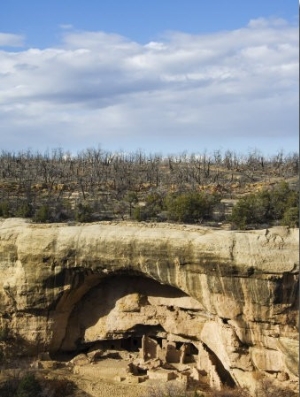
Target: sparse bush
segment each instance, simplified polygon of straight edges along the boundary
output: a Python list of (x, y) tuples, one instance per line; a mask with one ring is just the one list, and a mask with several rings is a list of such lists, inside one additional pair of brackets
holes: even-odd
[(146, 208), (137, 206), (133, 209), (132, 216), (133, 219), (139, 222), (144, 221), (146, 221), (148, 218), (148, 214)]
[(10, 206), (8, 201), (3, 201), (1, 202), (0, 203), (0, 216), (6, 218), (10, 216), (11, 216), (10, 210)]
[[(90, 148), (74, 156), (60, 149), (42, 154), (29, 152), (10, 153), (4, 152), (0, 153), (0, 217), (29, 217), (38, 222), (59, 222), (70, 221), (88, 222), (99, 219), (125, 219), (129, 217), (138, 220), (187, 222), (191, 223), (210, 220), (213, 215), (210, 199), (213, 192), (222, 194), (222, 198), (233, 199), (249, 190), (248, 182), (258, 182), (261, 187), (269, 185), (271, 178), (275, 180), (273, 189), (256, 196), (252, 204), (254, 218), (266, 223), (262, 219), (291, 226), (298, 225), (296, 218), (297, 210), (299, 156), (297, 152), (284, 157), (282, 151), (273, 157), (265, 158), (257, 150), (242, 157), (231, 151), (215, 151), (213, 155), (206, 153), (198, 153), (171, 155), (166, 158), (156, 154), (147, 156), (141, 153), (111, 153), (98, 149)], [(235, 220), (239, 228), (244, 228), (250, 223), (251, 212), (242, 208)], [(286, 182), (279, 183), (275, 178), (289, 178), (293, 193)], [(82, 203), (84, 208), (77, 208), (78, 201)], [(137, 202), (145, 204), (138, 208)], [(163, 199), (168, 195), (168, 200)]]
[(18, 384), (19, 380), (14, 378), (10, 379), (1, 383), (0, 386), (0, 396), (7, 397), (16, 397), (17, 387), (18, 389)]
[(34, 221), (36, 222), (45, 223), (43, 222), (48, 222), (51, 220), (51, 216), (50, 207), (47, 205), (42, 205), (36, 212), (35, 216), (34, 217)]
[(38, 380), (33, 373), (28, 373), (21, 377), (19, 373), (9, 379), (1, 383), (0, 384), (0, 396), (3, 397), (56, 397), (69, 396), (73, 395), (73, 392), (76, 387), (74, 383), (66, 379), (46, 379)]
[(186, 391), (186, 389), (184, 385), (175, 384), (171, 383), (166, 383), (166, 384), (149, 387), (148, 387), (146, 396), (144, 397), (186, 397), (191, 395), (190, 393)]
[(79, 203), (76, 210), (75, 218), (77, 222), (91, 222), (92, 220), (92, 209), (90, 205), (88, 204), (83, 203)]
[(227, 388), (225, 387), (221, 390), (216, 390), (210, 391), (207, 395), (207, 397), (251, 397), (247, 389), (238, 387), (234, 388)]
[(19, 217), (27, 218), (32, 216), (33, 214), (33, 209), (31, 204), (27, 202), (20, 204), (16, 211), (16, 216)]
[(255, 393), (255, 397), (269, 397), (273, 396), (284, 397), (294, 397), (298, 396), (298, 394), (288, 388), (282, 387), (275, 383), (273, 380), (269, 379), (264, 379), (260, 381)]
[(46, 397), (59, 397), (72, 395), (75, 386), (72, 382), (65, 379), (46, 379), (48, 380), (43, 380), (43, 390), (42, 395)]
[(155, 220), (161, 220), (157, 217), (161, 212), (163, 208), (163, 200), (160, 194), (159, 194), (155, 192), (150, 194), (145, 198), (145, 200), (144, 205), (133, 208), (132, 216), (134, 220), (140, 221)]
[(18, 385), (17, 390), (16, 397), (40, 397), (41, 395), (42, 389), (40, 383), (32, 373), (28, 373), (21, 379)]
[(129, 216), (131, 219), (132, 215), (132, 211), (134, 207), (134, 203), (135, 205), (138, 201), (137, 193), (130, 191), (125, 195), (124, 199), (129, 205)]

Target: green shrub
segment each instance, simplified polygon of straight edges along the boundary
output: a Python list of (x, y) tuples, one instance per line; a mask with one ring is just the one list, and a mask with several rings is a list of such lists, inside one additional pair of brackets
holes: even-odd
[(165, 206), (170, 220), (188, 223), (193, 223), (200, 222), (204, 219), (210, 217), (211, 211), (214, 205), (220, 202), (220, 197), (216, 195), (211, 195), (203, 193), (193, 192), (184, 193), (177, 195), (172, 194), (167, 196), (165, 200)]
[(148, 217), (147, 211), (144, 209), (146, 208), (136, 207), (133, 210), (132, 215), (133, 219), (139, 222), (144, 221), (146, 221)]
[(298, 192), (291, 190), (286, 182), (281, 182), (274, 190), (270, 191), (264, 190), (257, 193), (250, 194), (240, 199), (234, 207), (233, 206), (232, 215), (228, 218), (232, 222), (240, 229), (245, 229), (250, 224), (258, 224), (271, 223), (275, 221), (279, 221), (284, 225), (294, 227), (299, 225), (299, 204), (298, 206), (299, 197)]
[(27, 218), (32, 216), (33, 211), (32, 209), (32, 205), (26, 202), (27, 203), (23, 203), (17, 208), (16, 212), (16, 216), (19, 217)]
[(130, 219), (132, 216), (132, 211), (134, 207), (134, 204), (138, 203), (138, 198), (136, 193), (131, 191), (130, 191), (125, 195), (124, 199), (129, 205), (129, 213)]
[(286, 209), (283, 215), (282, 224), (283, 225), (290, 227), (299, 227), (299, 207), (293, 207)]
[(75, 218), (77, 222), (91, 222), (92, 220), (92, 209), (90, 205), (83, 203), (79, 203), (77, 206), (75, 214)]
[(3, 201), (1, 202), (0, 203), (0, 216), (6, 218), (10, 216), (11, 216), (10, 211), (10, 206), (8, 201)]
[(51, 214), (50, 207), (47, 205), (42, 205), (36, 212), (35, 216), (34, 217), (34, 221), (43, 223), (47, 222), (51, 220)]
[(240, 229), (245, 229), (248, 224), (253, 224), (266, 222), (266, 218), (265, 214), (267, 210), (265, 207), (265, 203), (258, 197), (254, 194), (247, 195), (249, 196), (241, 198), (233, 208), (230, 220), (232, 222)]
[(163, 208), (163, 200), (160, 194), (159, 194), (155, 192), (146, 196), (144, 205), (142, 206), (137, 206), (133, 208), (132, 215), (133, 219), (139, 221), (154, 220), (158, 220), (158, 217), (161, 212)]
[(30, 374), (27, 374), (21, 379), (17, 389), (16, 397), (37, 397), (41, 396), (42, 389), (40, 384), (39, 381), (35, 378), (34, 374), (28, 373)]

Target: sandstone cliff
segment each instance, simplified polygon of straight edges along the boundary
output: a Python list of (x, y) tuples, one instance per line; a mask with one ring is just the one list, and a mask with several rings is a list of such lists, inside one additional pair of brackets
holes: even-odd
[(159, 340), (164, 339), (178, 343), (190, 343), (198, 357), (198, 368), (211, 373), (211, 366), (220, 380), (250, 386), (262, 374), (268, 374), (290, 385), (297, 384), (298, 369), (298, 231), (281, 227), (265, 230), (241, 232), (209, 229), (202, 227), (161, 224), (113, 223), (109, 222), (81, 225), (64, 225), (60, 224), (38, 225), (19, 219), (10, 219), (0, 222), (0, 325), (21, 340), (27, 355), (49, 350), (52, 354), (63, 351), (73, 352), (100, 341), (124, 341), (147, 334)]

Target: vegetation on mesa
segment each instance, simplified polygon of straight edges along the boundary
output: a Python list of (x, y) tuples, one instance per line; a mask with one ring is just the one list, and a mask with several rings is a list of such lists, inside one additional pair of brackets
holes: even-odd
[(268, 158), (255, 151), (244, 156), (228, 151), (223, 154), (219, 150), (212, 153), (171, 155), (165, 158), (160, 155), (146, 155), (140, 151), (128, 154), (107, 152), (100, 149), (88, 149), (74, 157), (58, 149), (46, 154), (28, 152), (16, 153), (2, 152), (0, 156), (0, 217), (27, 217), (36, 222), (64, 222), (68, 221), (85, 222), (119, 219), (130, 219), (140, 221), (168, 221), (190, 223), (204, 223), (229, 222), (235, 227), (242, 229), (277, 224), (298, 227), (299, 212), (298, 175), (299, 158), (297, 153), (285, 156), (280, 152)]

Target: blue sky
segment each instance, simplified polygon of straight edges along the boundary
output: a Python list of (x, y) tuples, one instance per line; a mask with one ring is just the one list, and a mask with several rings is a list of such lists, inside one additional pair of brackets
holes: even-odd
[(298, 0), (256, 0), (252, 1), (230, 0), (154, 0), (150, 1), (134, 0), (80, 0), (11, 0), (1, 3), (0, 22), (0, 121), (0, 149), (15, 151), (31, 148), (40, 151), (59, 147), (73, 151), (95, 146), (114, 151), (120, 150), (170, 153), (186, 151), (195, 152), (232, 149), (241, 153), (255, 148), (270, 154), (282, 149), (286, 152), (298, 150)]

